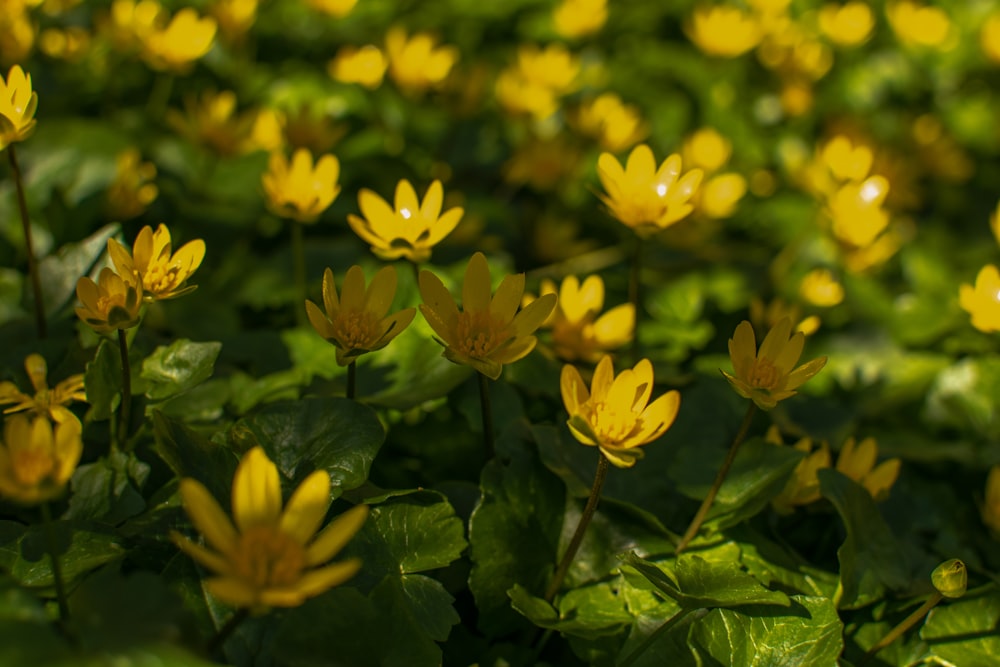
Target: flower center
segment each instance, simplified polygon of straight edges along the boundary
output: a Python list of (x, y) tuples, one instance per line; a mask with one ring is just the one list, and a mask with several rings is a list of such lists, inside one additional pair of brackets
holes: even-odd
[(239, 546), (233, 555), (233, 563), (236, 573), (253, 586), (259, 589), (292, 585), (299, 580), (306, 563), (304, 547), (288, 535), (272, 525), (252, 526), (240, 535)]
[(781, 375), (780, 371), (776, 368), (771, 360), (767, 358), (758, 358), (754, 362), (750, 370), (750, 385), (757, 388), (772, 390), (777, 389)]
[(127, 310), (126, 303), (125, 294), (119, 294), (101, 294), (98, 298), (96, 304), (98, 313), (109, 314), (114, 308), (119, 308)]
[(143, 288), (146, 292), (156, 295), (162, 295), (172, 290), (179, 283), (178, 276), (180, 272), (180, 267), (173, 265), (174, 266), (156, 262), (149, 265), (142, 276)]
[(20, 483), (26, 486), (36, 486), (51, 475), (55, 466), (55, 462), (49, 452), (42, 448), (31, 446), (11, 452), (12, 466), (15, 476)]
[(630, 410), (623, 410), (618, 406), (613, 406), (603, 402), (598, 402), (593, 407), (592, 420), (591, 422), (595, 432), (605, 444), (614, 444), (623, 440), (634, 430), (637, 421), (635, 413)]
[(344, 349), (348, 350), (363, 349), (369, 349), (377, 342), (381, 335), (378, 318), (370, 311), (354, 310), (349, 312), (341, 311), (333, 321), (334, 335)]
[(488, 311), (476, 311), (474, 312), (460, 312), (456, 328), (456, 350), (463, 355), (473, 358), (484, 358), (512, 336), (503, 322), (492, 317)]

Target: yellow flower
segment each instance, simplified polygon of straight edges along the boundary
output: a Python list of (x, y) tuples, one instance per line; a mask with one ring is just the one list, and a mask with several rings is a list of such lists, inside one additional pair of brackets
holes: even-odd
[(989, 224), (994, 237), (1000, 245), (1000, 203), (999, 203), (989, 219)]
[(799, 289), (799, 294), (807, 301), (813, 305), (821, 307), (830, 307), (835, 306), (842, 302), (844, 297), (844, 288), (829, 269), (818, 268), (811, 271), (803, 277)]
[(41, 355), (31, 353), (24, 361), (25, 369), (36, 394), (32, 395), (22, 393), (11, 381), (0, 382), (0, 405), (15, 404), (4, 410), (4, 414), (25, 411), (38, 415), (43, 415), (57, 423), (77, 420), (76, 416), (64, 406), (72, 401), (86, 401), (86, 394), (84, 390), (84, 377), (81, 373), (73, 375), (58, 383), (55, 388), (50, 389), (47, 384), (47, 363)]
[(794, 331), (801, 332), (806, 336), (813, 335), (818, 329), (821, 321), (817, 316), (802, 317), (802, 309), (796, 304), (789, 303), (780, 297), (776, 298), (765, 304), (763, 300), (756, 296), (751, 299), (749, 310), (751, 324), (757, 329), (770, 329), (783, 319), (788, 318), (795, 324)]
[(243, 38), (255, 22), (258, 8), (258, 0), (215, 0), (209, 11), (218, 24), (219, 29), (228, 41), (237, 41)]
[(797, 332), (789, 338), (792, 325), (790, 318), (784, 318), (770, 329), (758, 351), (753, 328), (749, 321), (743, 321), (737, 327), (733, 337), (729, 342), (729, 351), (734, 370), (734, 376), (722, 371), (727, 380), (738, 394), (753, 401), (760, 409), (771, 410), (778, 402), (797, 394), (796, 389), (822, 369), (828, 359), (824, 356), (795, 368), (803, 350), (805, 338), (803, 333)]
[(838, 240), (852, 248), (862, 248), (872, 245), (889, 224), (889, 214), (882, 206), (889, 190), (889, 183), (885, 178), (876, 175), (868, 178), (861, 182), (850, 182), (840, 187), (828, 201), (828, 214), (832, 223), (832, 232)]
[(459, 56), (458, 50), (451, 46), (436, 46), (434, 38), (425, 33), (417, 33), (409, 38), (403, 28), (393, 26), (386, 35), (386, 51), (389, 63), (389, 75), (401, 89), (411, 92), (421, 92), (427, 89), (439, 87), (445, 80)]
[(0, 151), (11, 143), (22, 141), (29, 137), (35, 129), (36, 121), (34, 117), (38, 100), (37, 93), (33, 92), (30, 74), (26, 74), (19, 65), (13, 65), (9, 71), (6, 80), (0, 79)]
[(845, 47), (853, 47), (862, 44), (871, 36), (875, 23), (874, 15), (870, 6), (859, 0), (852, 0), (842, 5), (828, 4), (821, 6), (818, 15), (818, 21), (821, 32), (834, 44)]
[(681, 153), (683, 162), (693, 167), (700, 168), (707, 172), (713, 172), (722, 168), (730, 158), (732, 151), (732, 146), (730, 141), (715, 129), (710, 127), (704, 127), (695, 131), (685, 139)]
[(110, 19), (109, 28), (113, 44), (120, 50), (130, 50), (141, 49), (147, 37), (162, 23), (165, 10), (160, 3), (155, 0), (113, 0), (110, 10)]
[(279, 110), (271, 108), (262, 108), (257, 111), (252, 123), (249, 137), (246, 143), (247, 148), (251, 151), (259, 150), (271, 153), (282, 150), (285, 144), (284, 131), (283, 127), (286, 121), (284, 114)]
[(625, 104), (618, 95), (611, 93), (604, 93), (583, 104), (578, 111), (575, 118), (575, 124), (583, 134), (597, 139), (602, 149), (611, 152), (618, 152), (632, 147), (648, 134), (648, 128), (636, 106)]
[(993, 64), (1000, 64), (1000, 12), (995, 12), (988, 17), (984, 22), (980, 34), (980, 45), (983, 53)]
[(87, 29), (77, 26), (70, 26), (65, 29), (53, 28), (48, 28), (42, 31), (39, 36), (39, 46), (41, 51), (51, 58), (60, 59), (73, 63), (81, 61), (88, 52), (92, 42), (92, 35)]
[(295, 220), (301, 223), (312, 223), (327, 209), (341, 191), (337, 182), (339, 177), (339, 162), (334, 155), (323, 155), (314, 166), (312, 154), (308, 149), (300, 148), (295, 151), (290, 164), (282, 153), (272, 153), (269, 160), (269, 169), (262, 177), (268, 208), (278, 216)]
[(1000, 331), (1000, 273), (995, 265), (987, 265), (980, 270), (977, 276), (974, 287), (968, 284), (961, 284), (959, 294), (960, 306), (971, 315), (971, 322), (974, 327), (986, 333)]
[(0, 494), (22, 504), (33, 504), (52, 499), (60, 495), (73, 473), (82, 453), (81, 424), (75, 418), (52, 424), (47, 417), (38, 414), (32, 418), (27, 415), (18, 414), (7, 418), (4, 425), (4, 442), (0, 449)]
[(563, 0), (554, 8), (552, 17), (556, 33), (563, 37), (571, 39), (595, 33), (601, 29), (607, 20), (607, 0)]
[(284, 119), (284, 135), (291, 146), (298, 148), (308, 148), (315, 153), (323, 153), (329, 151), (347, 132), (347, 127), (334, 123), (332, 115), (326, 112), (320, 106), (304, 103), (296, 108), (289, 110)]
[(0, 62), (7, 63), (26, 60), (30, 56), (35, 40), (35, 28), (32, 17), (27, 8), (22, 6), (15, 6), (7, 8), (0, 9), (0, 32), (4, 37), (0, 42)]
[[(780, 514), (790, 514), (796, 506), (807, 505), (819, 500), (821, 496), (818, 475), (819, 470), (832, 467), (832, 461), (828, 445), (824, 441), (817, 449), (813, 450), (813, 444), (810, 438), (802, 438), (793, 447), (807, 455), (797, 465), (782, 491), (771, 502), (773, 508)], [(776, 441), (769, 430), (767, 441), (782, 445), (779, 435)]]
[(368, 45), (358, 48), (346, 45), (339, 50), (335, 58), (328, 63), (328, 73), (334, 79), (343, 83), (356, 83), (370, 89), (376, 89), (381, 85), (387, 66), (387, 61), (381, 50), (373, 45)]
[(458, 309), (454, 299), (438, 277), (425, 269), (419, 273), (419, 288), (423, 302), (419, 309), (445, 348), (443, 355), (452, 362), (470, 366), (491, 379), (498, 379), (503, 366), (523, 358), (535, 347), (537, 340), (532, 334), (551, 313), (556, 304), (556, 296), (552, 294), (544, 295), (518, 312), (525, 285), (524, 274), (506, 275), (492, 296), (489, 266), (484, 255), (477, 251), (470, 260), (465, 273), (462, 290), (462, 311)]
[(111, 269), (106, 267), (100, 271), (97, 284), (90, 277), (82, 277), (77, 281), (76, 292), (77, 296), (82, 305), (74, 309), (77, 315), (98, 333), (110, 333), (111, 331), (131, 328), (139, 323), (143, 294), (141, 284), (125, 280)]
[(199, 97), (188, 96), (184, 100), (184, 114), (170, 108), (167, 113), (167, 123), (180, 135), (193, 143), (209, 147), (221, 156), (231, 156), (243, 152), (248, 146), (255, 117), (248, 113), (236, 114), (237, 100), (235, 93), (231, 91), (215, 92), (211, 90), (204, 90)]
[(341, 18), (348, 15), (352, 11), (358, 0), (307, 0), (307, 4), (314, 9), (335, 18)]
[(881, 501), (888, 497), (890, 489), (898, 477), (901, 465), (901, 461), (897, 458), (887, 460), (875, 466), (878, 451), (875, 439), (870, 437), (856, 444), (855, 437), (850, 437), (844, 444), (838, 457), (836, 469), (865, 487), (874, 500)]
[(141, 294), (146, 301), (172, 299), (193, 291), (197, 286), (184, 284), (202, 262), (205, 252), (205, 243), (200, 239), (190, 241), (173, 254), (170, 231), (164, 224), (160, 224), (155, 233), (147, 225), (140, 231), (134, 243), (132, 253), (114, 239), (108, 239), (108, 252), (120, 275), (141, 284)]
[(658, 169), (651, 149), (644, 143), (632, 150), (624, 169), (615, 157), (609, 153), (601, 153), (598, 162), (598, 175), (607, 194), (599, 195), (614, 217), (643, 236), (662, 230), (679, 221), (689, 214), (693, 207), (690, 201), (702, 179), (703, 173), (701, 169), (694, 169), (681, 176), (681, 158), (679, 154), (674, 154), (664, 160)]
[(536, 81), (529, 80), (513, 69), (505, 69), (498, 77), (496, 84), (496, 96), (503, 109), (513, 115), (529, 115), (538, 120), (546, 119), (557, 111), (559, 107), (558, 94), (551, 88)]
[(351, 578), (361, 567), (358, 558), (326, 565), (361, 528), (368, 513), (367, 505), (358, 505), (339, 516), (317, 534), (330, 504), (330, 476), (325, 470), (316, 470), (300, 484), (283, 509), (279, 472), (262, 448), (256, 447), (244, 455), (235, 473), (232, 490), (232, 509), (235, 525), (205, 487), (194, 479), (185, 478), (180, 481), (180, 492), (184, 507), (193, 524), (204, 536), (207, 546), (202, 546), (175, 532), (170, 537), (181, 550), (216, 575), (204, 581), (205, 589), (221, 601), (233, 606), (260, 611), (273, 607), (293, 607)]
[(709, 218), (716, 219), (727, 218), (733, 215), (739, 202), (745, 194), (747, 189), (746, 179), (739, 173), (725, 173), (711, 176), (704, 181), (696, 194), (695, 205), (700, 212)]
[(464, 212), (460, 207), (451, 208), (441, 214), (443, 199), (443, 189), (440, 181), (435, 180), (429, 187), (421, 203), (412, 185), (405, 179), (398, 182), (395, 193), (394, 208), (373, 191), (364, 188), (359, 192), (358, 199), (363, 218), (351, 214), (347, 216), (349, 225), (360, 238), (371, 245), (372, 252), (381, 259), (388, 260), (403, 258), (415, 263), (424, 262), (430, 258), (432, 248), (450, 233), (459, 222)]
[(654, 382), (652, 363), (647, 359), (642, 359), (631, 369), (624, 370), (615, 378), (611, 357), (605, 355), (596, 367), (589, 392), (577, 368), (570, 365), (563, 366), (560, 381), (562, 398), (569, 416), (568, 426), (576, 439), (586, 445), (597, 446), (610, 463), (622, 468), (632, 467), (644, 454), (639, 447), (658, 439), (673, 423), (679, 410), (680, 396), (676, 390), (669, 391), (649, 404)]
[(945, 46), (951, 31), (951, 23), (947, 14), (940, 7), (922, 5), (908, 0), (889, 3), (886, 10), (890, 25), (902, 43), (909, 45), (936, 48)]
[(1000, 465), (993, 465), (990, 470), (987, 479), (985, 491), (985, 498), (981, 513), (982, 519), (985, 525), (996, 534), (1000, 535)]
[(820, 156), (823, 165), (827, 168), (834, 179), (839, 182), (850, 181), (863, 181), (869, 174), (873, 165), (874, 157), (871, 148), (863, 144), (854, 145), (851, 139), (843, 135), (837, 135), (825, 144), (821, 150)]
[(415, 314), (415, 308), (406, 308), (389, 317), (385, 317), (394, 299), (397, 283), (395, 267), (385, 266), (378, 271), (366, 290), (364, 274), (360, 266), (354, 265), (347, 271), (339, 299), (331, 268), (325, 270), (322, 289), (324, 310), (309, 300), (305, 303), (309, 321), (317, 332), (336, 347), (337, 363), (342, 366), (350, 364), (363, 354), (383, 348), (409, 325)]
[(690, 22), (686, 27), (686, 32), (690, 40), (704, 53), (709, 55), (730, 58), (739, 56), (754, 48), (760, 42), (762, 35), (761, 27), (753, 16), (736, 7), (703, 5), (695, 8)]
[(551, 330), (553, 346), (557, 357), (567, 361), (581, 360), (595, 363), (606, 353), (622, 346), (632, 339), (635, 322), (634, 304), (622, 304), (602, 314), (605, 295), (605, 287), (600, 275), (591, 275), (581, 283), (576, 276), (567, 276), (558, 288), (552, 281), (544, 280), (541, 286), (541, 294), (556, 294), (558, 298), (556, 307), (542, 326)]
[(153, 181), (157, 172), (155, 165), (149, 162), (143, 162), (139, 151), (134, 148), (129, 148), (116, 155), (116, 172), (114, 180), (109, 184), (106, 197), (111, 217), (118, 220), (127, 220), (141, 215), (158, 195), (158, 188)]
[(185, 72), (194, 61), (202, 57), (211, 49), (217, 29), (216, 21), (210, 17), (200, 17), (194, 9), (187, 7), (177, 12), (165, 27), (156, 27), (148, 34), (143, 42), (143, 57), (149, 66), (157, 70), (167, 70), (177, 73)]

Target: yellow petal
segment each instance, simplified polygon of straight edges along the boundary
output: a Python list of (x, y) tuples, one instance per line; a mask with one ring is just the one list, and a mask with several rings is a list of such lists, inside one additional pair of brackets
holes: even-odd
[(317, 470), (309, 475), (298, 487), (292, 495), (281, 516), (280, 529), (302, 545), (306, 545), (319, 528), (330, 504), (330, 475), (324, 470)]
[(489, 267), (485, 256), (480, 252), (475, 252), (471, 258), (467, 266), (463, 282), (462, 293), (462, 306), (463, 312), (485, 312), (489, 310), (491, 297), (491, 283)]
[(516, 337), (526, 336), (537, 330), (555, 308), (557, 301), (556, 294), (545, 294), (535, 300), (515, 315), (512, 323)]
[(204, 588), (212, 595), (223, 602), (237, 608), (257, 606), (260, 592), (246, 581), (236, 577), (213, 577), (202, 581)]
[(518, 274), (505, 276), (498, 287), (490, 303), (489, 309), (492, 316), (501, 322), (507, 323), (513, 320), (521, 301), (524, 290), (525, 280), (524, 274)]
[(328, 266), (325, 270), (322, 285), (322, 291), (325, 310), (328, 317), (332, 318), (336, 316), (340, 309), (339, 300), (333, 273)]
[(280, 518), (282, 504), (280, 480), (277, 468), (261, 447), (255, 447), (245, 454), (240, 462), (234, 477), (232, 496), (233, 513), (236, 524), (241, 532), (245, 532), (248, 528), (263, 524), (276, 524)]
[(781, 352), (788, 343), (792, 324), (790, 319), (785, 317), (772, 327), (765, 337), (756, 358), (761, 359), (765, 358), (773, 361), (778, 358)]
[(225, 558), (217, 553), (209, 550), (193, 542), (176, 531), (171, 531), (170, 535), (171, 539), (178, 548), (203, 566), (218, 574), (226, 574), (230, 572), (231, 568), (229, 561)]
[(365, 278), (362, 268), (358, 265), (352, 265), (346, 273), (342, 285), (340, 295), (340, 305), (342, 310), (346, 312), (351, 312), (363, 310), (365, 294)]
[(306, 565), (311, 566), (320, 565), (327, 562), (340, 551), (360, 529), (368, 516), (369, 510), (368, 505), (357, 505), (336, 518), (316, 536), (314, 540), (308, 547), (306, 553)]
[(182, 478), (179, 488), (184, 508), (195, 527), (215, 549), (225, 554), (231, 554), (235, 552), (239, 539), (235, 528), (214, 498), (203, 485), (191, 478)]
[(561, 372), (560, 383), (561, 395), (566, 409), (570, 416), (578, 413), (580, 406), (587, 402), (590, 396), (586, 386), (578, 370), (573, 365), (564, 365)]
[(397, 275), (394, 266), (388, 265), (379, 270), (373, 278), (366, 292), (365, 310), (372, 313), (379, 318), (383, 318), (391, 306), (394, 299), (397, 286)]

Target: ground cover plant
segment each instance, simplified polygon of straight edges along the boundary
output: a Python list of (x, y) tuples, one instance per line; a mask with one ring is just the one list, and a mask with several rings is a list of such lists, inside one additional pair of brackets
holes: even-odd
[(0, 435), (0, 665), (322, 666), (1000, 665), (1000, 363), (995, 339), (1000, 328), (1000, 11), (990, 2), (754, 0), (719, 2), (300, 0), (9, 0), (0, 6)]

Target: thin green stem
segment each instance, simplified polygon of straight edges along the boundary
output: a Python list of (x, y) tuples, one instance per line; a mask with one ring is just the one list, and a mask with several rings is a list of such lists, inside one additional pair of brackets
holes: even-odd
[(131, 376), (129, 360), (127, 336), (125, 329), (117, 329), (122, 371), (122, 390), (120, 412), (119, 417), (118, 444), (121, 451), (125, 451), (126, 449), (130, 419), (131, 395)]
[(702, 608), (683, 608), (673, 616), (665, 621), (655, 630), (634, 650), (620, 662), (615, 667), (628, 667), (638, 659), (645, 651), (649, 649), (658, 638), (687, 618), (690, 613), (695, 612), (692, 620), (696, 620), (701, 617), (707, 614), (709, 610)]
[(480, 372), (477, 372), (479, 385), (481, 409), (482, 427), (487, 461), (492, 460), (495, 455), (495, 435), (489, 388), (489, 378)]
[(41, 508), (46, 545), (52, 562), (52, 571), (58, 604), (61, 623), (66, 623), (69, 619), (69, 611), (66, 593), (62, 574), (60, 558), (56, 545), (56, 539), (53, 530), (53, 522), (51, 510), (48, 502), (43, 502)]
[(601, 492), (609, 467), (609, 461), (603, 454), (599, 454), (599, 459), (594, 481), (585, 507), (569, 545), (559, 564), (551, 582), (546, 590), (544, 598), (547, 602), (551, 602), (560, 588), (582, 542), (586, 530), (597, 508)]
[(858, 665), (861, 667), (866, 664), (880, 651), (894, 642), (924, 617), (936, 605), (944, 598), (939, 591), (935, 591), (926, 602), (908, 616), (885, 635), (878, 642), (868, 649), (864, 657)]
[(751, 401), (737, 433), (724, 461), (718, 472), (713, 484), (695, 516), (675, 550), (675, 554), (680, 554), (695, 536), (702, 525), (735, 459), (739, 448), (746, 436), (756, 412), (756, 404)]
[(207, 648), (209, 655), (213, 655), (222, 648), (225, 642), (233, 633), (237, 628), (249, 615), (249, 608), (244, 607), (237, 610), (217, 632), (208, 643)]
[(629, 302), (634, 306), (634, 324), (631, 345), (631, 356), (633, 365), (639, 362), (641, 352), (639, 330), (642, 317), (641, 296), (641, 281), (642, 239), (636, 234), (633, 256), (630, 269), (628, 292)]
[(32, 286), (37, 335), (41, 339), (47, 338), (47, 324), (45, 314), (44, 302), (38, 266), (34, 250), (33, 240), (22, 174), (16, 154), (15, 144), (11, 143), (7, 147), (8, 155), (13, 177), (26, 248), (29, 275)]
[(347, 380), (346, 397), (352, 400), (356, 398), (356, 361), (351, 361), (347, 368)]
[(418, 263), (412, 260), (407, 260), (407, 262), (411, 267), (415, 283), (419, 288), (419, 278), (420, 268)]
[(296, 288), (295, 303), (296, 322), (300, 327), (306, 324), (304, 305), (306, 298), (306, 267), (303, 234), (303, 224), (293, 220), (292, 225), (292, 245), (294, 272)]

